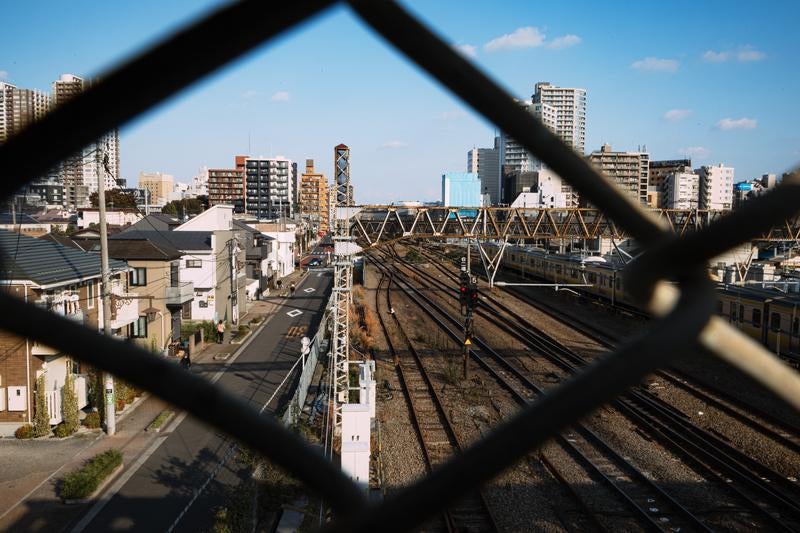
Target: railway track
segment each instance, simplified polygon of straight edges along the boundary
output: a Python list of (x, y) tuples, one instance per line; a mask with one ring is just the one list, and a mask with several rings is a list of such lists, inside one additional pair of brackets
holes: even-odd
[[(696, 427), (663, 401), (643, 391), (633, 391), (614, 402), (614, 407), (653, 437), (683, 457), (685, 461), (715, 480), (739, 501), (773, 529), (790, 530), (797, 526), (800, 510), (796, 503), (797, 485), (735, 449), (715, 436)], [(513, 312), (499, 305), (488, 295), (484, 304), (492, 307), (490, 311), (483, 309), (482, 316), (542, 355), (567, 373), (573, 373), (588, 362), (547, 336), (519, 316), (506, 317)], [(418, 269), (416, 273), (455, 298), (456, 291), (429, 274)], [(416, 297), (430, 305), (436, 305), (420, 291), (416, 291)], [(449, 322), (457, 327), (459, 321), (450, 315)], [(791, 517), (789, 523), (784, 519), (787, 515)]]
[[(380, 310), (378, 299), (382, 285), (386, 285), (386, 299), (387, 309), (392, 309), (390, 288), (392, 281), (391, 276), (383, 276), (380, 281), (376, 293), (376, 308), (380, 324), (385, 336), (390, 353), (395, 362), (399, 378), (410, 409), (412, 421), (423, 452), (424, 459), (429, 472), (459, 452), (462, 445), (444, 408), (440, 397), (429, 376), (419, 355), (403, 327), (394, 314), (390, 315), (405, 349), (401, 349), (396, 345)], [(469, 494), (443, 513), (441, 527), (448, 532), (485, 531), (497, 531), (497, 526), (484, 497), (480, 490)]]
[[(556, 441), (586, 472), (589, 478), (593, 479), (605, 487), (620, 506), (620, 510), (612, 510), (601, 502), (587, 501), (570, 487), (568, 489), (587, 515), (595, 529), (606, 530), (599, 516), (613, 514), (615, 529), (635, 530), (639, 529), (674, 531), (683, 530), (710, 531), (703, 522), (650, 480), (638, 469), (614, 450), (596, 434), (583, 425), (577, 425), (557, 437)], [(472, 351), (472, 358), (504, 388), (519, 405), (524, 405), (544, 392), (518, 370), (507, 362), (482, 341), (478, 341), (478, 349)], [(431, 302), (431, 306), (428, 315), (445, 333), (458, 342), (460, 334), (446, 323), (440, 315), (447, 315)], [(543, 452), (539, 454), (542, 462), (562, 484), (568, 485), (563, 476)], [(414, 289), (402, 281), (395, 284), (405, 291), (413, 293)], [(385, 277), (392, 275), (383, 267), (379, 267)], [(626, 510), (630, 518), (626, 519), (624, 515)]]

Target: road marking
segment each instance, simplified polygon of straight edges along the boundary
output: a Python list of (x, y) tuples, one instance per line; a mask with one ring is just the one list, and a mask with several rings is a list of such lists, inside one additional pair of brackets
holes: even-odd
[(294, 310), (286, 313), (286, 314), (291, 317), (294, 318), (302, 314), (304, 312), (297, 309)]
[(315, 290), (315, 288), (310, 287), (303, 290), (305, 291), (302, 292), (309, 293), (314, 292)]
[(291, 338), (295, 337), (299, 337), (304, 336), (307, 330), (307, 326), (294, 326), (290, 327), (287, 333), (287, 337)]

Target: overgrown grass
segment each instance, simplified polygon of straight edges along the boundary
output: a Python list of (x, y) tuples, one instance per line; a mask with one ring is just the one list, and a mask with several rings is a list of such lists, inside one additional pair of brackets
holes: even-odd
[(67, 500), (83, 499), (91, 495), (100, 485), (122, 462), (122, 455), (119, 450), (111, 449), (92, 458), (80, 468), (68, 474), (63, 478), (60, 493), (61, 498)]

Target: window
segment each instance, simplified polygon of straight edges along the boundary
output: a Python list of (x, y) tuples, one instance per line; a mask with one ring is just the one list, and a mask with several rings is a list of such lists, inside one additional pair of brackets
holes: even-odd
[(182, 311), (181, 318), (186, 320), (190, 320), (191, 318), (191, 302), (185, 302), (182, 307)]
[(193, 260), (186, 260), (186, 268), (201, 268), (202, 266), (202, 260), (199, 260), (195, 259)]
[(140, 316), (137, 320), (129, 325), (128, 338), (147, 338), (147, 320), (146, 316)]
[(799, 332), (800, 334), (800, 318), (795, 318), (793, 322), (792, 329), (792, 334), (797, 336)]
[(736, 322), (737, 320), (737, 312), (736, 305), (732, 302), (730, 302), (730, 321), (732, 322)]
[(95, 283), (91, 280), (87, 285), (87, 308), (94, 308), (95, 300), (96, 296), (95, 291)]
[(744, 305), (739, 305), (739, 320), (744, 322), (745, 318)]
[(203, 300), (199, 301), (199, 308), (208, 308), (208, 302)]
[(129, 286), (146, 286), (147, 284), (146, 268), (142, 267), (138, 267), (133, 269), (129, 274)]
[(752, 312), (752, 318), (751, 322), (753, 326), (758, 327), (762, 326), (761, 325), (761, 310), (757, 309), (753, 309)]
[(781, 321), (781, 317), (779, 313), (773, 312), (770, 316), (770, 326), (772, 331), (776, 332), (780, 332)]

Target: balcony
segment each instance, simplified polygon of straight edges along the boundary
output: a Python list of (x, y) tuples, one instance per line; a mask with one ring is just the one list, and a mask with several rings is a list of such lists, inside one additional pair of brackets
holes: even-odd
[(180, 282), (175, 286), (168, 286), (166, 289), (165, 305), (170, 306), (181, 306), (185, 303), (192, 301), (194, 296), (194, 288), (192, 282)]
[(116, 292), (112, 287), (111, 302), (111, 329), (120, 329), (136, 321), (139, 316), (139, 309), (138, 294), (132, 293)]

